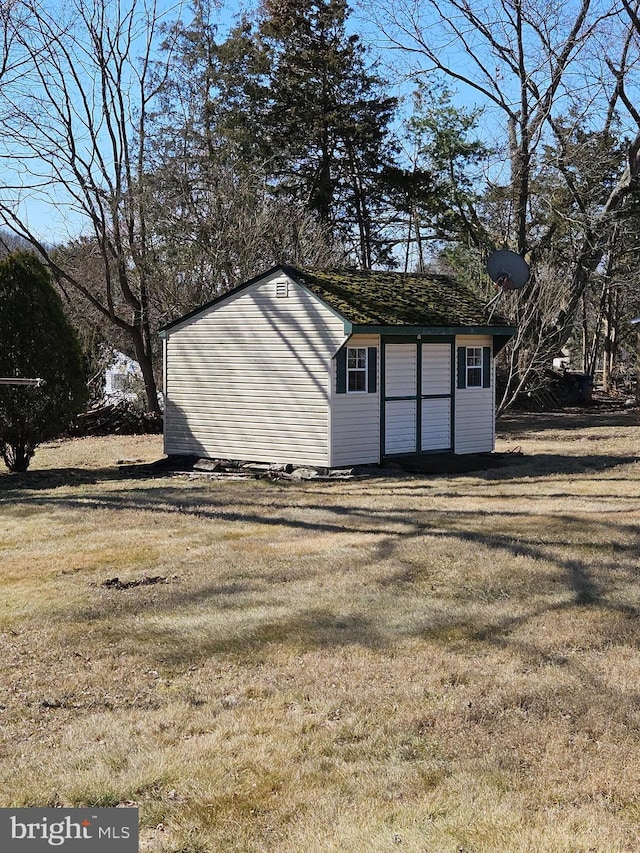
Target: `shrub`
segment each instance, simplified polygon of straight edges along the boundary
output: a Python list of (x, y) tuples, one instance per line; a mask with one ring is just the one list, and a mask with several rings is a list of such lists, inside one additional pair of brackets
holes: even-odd
[(81, 351), (74, 332), (65, 316), (60, 298), (53, 287), (47, 269), (36, 256), (27, 252), (16, 252), (0, 261), (0, 377), (38, 378), (44, 382), (41, 386), (0, 385), (0, 453), (10, 471), (26, 471), (37, 445), (60, 434), (67, 428), (86, 400), (86, 388)]

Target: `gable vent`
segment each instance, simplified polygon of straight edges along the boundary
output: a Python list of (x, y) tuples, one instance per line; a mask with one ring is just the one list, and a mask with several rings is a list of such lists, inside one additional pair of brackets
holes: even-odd
[(276, 282), (276, 297), (288, 297), (288, 283), (285, 279), (285, 281), (280, 281)]

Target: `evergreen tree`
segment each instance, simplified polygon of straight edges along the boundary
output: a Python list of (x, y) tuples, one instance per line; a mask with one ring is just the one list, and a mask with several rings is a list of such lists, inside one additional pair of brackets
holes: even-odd
[[(245, 191), (248, 182), (255, 187), (255, 208), (259, 210), (267, 198), (276, 199), (275, 212), (289, 211), (289, 219), (316, 223), (314, 247), (320, 242), (326, 247), (321, 256), (331, 260), (340, 256), (343, 247), (350, 253), (350, 262), (365, 266), (389, 261), (389, 242), (375, 223), (385, 201), (381, 175), (392, 154), (389, 127), (397, 102), (384, 94), (379, 77), (367, 67), (365, 49), (357, 36), (347, 34), (348, 7), (345, 0), (291, 0), (279, 5), (266, 1), (253, 18), (244, 17), (219, 44), (205, 2), (198, 0), (192, 25), (180, 28), (180, 62), (167, 89), (167, 106), (158, 123), (167, 132), (157, 133), (164, 169), (175, 170), (173, 179), (161, 185), (177, 187), (180, 173), (190, 188), (201, 188), (204, 198), (195, 203), (204, 231), (210, 222), (219, 246), (220, 229), (215, 226), (217, 192), (210, 193), (221, 173), (238, 181)], [(306, 242), (295, 235), (284, 236), (295, 245)], [(164, 206), (166, 211), (179, 208), (177, 203)], [(171, 113), (177, 120), (166, 120)]]
[(257, 32), (271, 59), (270, 91), (271, 103), (265, 117), (265, 131), (272, 147), (271, 154), (281, 192), (286, 192), (318, 214), (321, 223), (328, 226), (352, 247), (354, 259), (363, 267), (389, 262), (389, 248), (376, 224), (377, 215), (384, 207), (384, 189), (381, 177), (384, 168), (392, 159), (390, 124), (397, 106), (396, 99), (385, 95), (382, 82), (373, 69), (367, 66), (365, 49), (358, 36), (347, 32), (349, 8), (344, 0), (264, 0)]
[(389, 218), (398, 246), (403, 246), (404, 268), (422, 271), (433, 265), (443, 248), (449, 253), (452, 244), (470, 244), (476, 247), (485, 246), (491, 241), (477, 213), (484, 190), (484, 180), (480, 170), (484, 167), (491, 152), (476, 136), (479, 111), (460, 109), (453, 104), (453, 92), (442, 86), (420, 84), (414, 94), (412, 114), (406, 122), (402, 136), (404, 153), (403, 164), (387, 168), (384, 174), (391, 210)]
[(0, 376), (39, 379), (44, 383), (40, 387), (0, 385), (0, 453), (10, 471), (26, 471), (37, 445), (60, 434), (67, 427), (86, 399), (86, 390), (81, 351), (74, 333), (64, 314), (60, 299), (52, 285), (46, 268), (35, 255), (27, 252), (16, 252), (0, 260)]
[(243, 20), (219, 43), (208, 0), (196, 0), (194, 17), (188, 25), (176, 24), (169, 35), (171, 45), (177, 39), (178, 50), (171, 74), (163, 86), (162, 108), (154, 117), (152, 142), (146, 170), (148, 214), (154, 237), (154, 251), (157, 265), (163, 272), (163, 284), (154, 295), (154, 313), (165, 321), (221, 293), (260, 270), (282, 262), (316, 266), (338, 264), (344, 255), (333, 248), (328, 228), (322, 226), (315, 215), (287, 195), (275, 193), (270, 144), (264, 119), (270, 103), (269, 85), (270, 57), (250, 22)]

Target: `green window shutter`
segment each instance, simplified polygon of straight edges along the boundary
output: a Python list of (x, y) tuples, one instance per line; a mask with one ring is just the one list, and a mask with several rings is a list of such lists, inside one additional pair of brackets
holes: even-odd
[(377, 389), (377, 347), (369, 347), (367, 357), (367, 370), (368, 374), (367, 379), (367, 389), (369, 393), (376, 393)]
[(342, 347), (335, 356), (336, 362), (336, 392), (340, 394), (342, 393), (346, 393), (347, 371), (347, 351), (346, 347)]
[(458, 347), (457, 352), (457, 388), (462, 389), (466, 388), (466, 347)]
[(489, 388), (491, 384), (491, 347), (483, 347), (482, 359), (483, 371), (483, 388)]

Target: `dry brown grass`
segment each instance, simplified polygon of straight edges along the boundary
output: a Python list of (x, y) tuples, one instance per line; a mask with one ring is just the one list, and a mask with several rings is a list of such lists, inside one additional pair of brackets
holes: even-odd
[[(616, 853), (638, 851), (640, 833), (640, 653), (638, 559), (640, 540), (640, 474), (637, 414), (596, 413), (580, 420), (574, 412), (542, 421), (533, 416), (505, 420), (498, 449), (523, 449), (508, 466), (462, 476), (390, 477), (343, 482), (216, 481), (184, 475), (145, 477), (142, 470), (122, 477), (115, 461), (126, 458), (148, 462), (162, 455), (159, 438), (85, 439), (42, 447), (27, 476), (0, 475), (0, 721), (0, 805), (139, 804), (143, 850), (159, 853), (427, 851), (431, 853)], [(166, 582), (115, 589), (102, 584), (115, 576), (126, 582), (160, 575)]]

